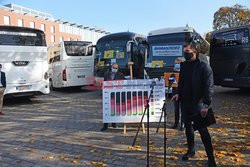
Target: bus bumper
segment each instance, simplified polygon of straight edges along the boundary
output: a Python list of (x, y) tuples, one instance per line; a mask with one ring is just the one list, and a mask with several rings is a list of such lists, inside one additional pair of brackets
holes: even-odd
[(214, 77), (214, 84), (217, 85), (225, 87), (238, 88), (250, 88), (250, 76), (248, 77)]
[(40, 81), (40, 82), (28, 84), (24, 84), (20, 85), (21, 84), (8, 84), (7, 82), (7, 86), (4, 93), (5, 96), (21, 97), (22, 96), (30, 96), (42, 94), (49, 94), (50, 92), (49, 86), (49, 82), (47, 81)]

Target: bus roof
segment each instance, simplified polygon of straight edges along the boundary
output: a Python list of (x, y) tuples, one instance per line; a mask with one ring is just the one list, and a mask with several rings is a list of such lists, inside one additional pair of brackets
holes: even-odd
[(113, 39), (111, 40), (117, 39), (115, 40), (124, 39), (130, 40), (133, 39), (135, 36), (139, 36), (143, 37), (142, 35), (131, 32), (118, 32), (120, 33), (115, 33), (109, 34), (100, 38), (97, 42), (103, 41), (107, 41)]
[(9, 30), (21, 32), (23, 31), (27, 31), (41, 33), (45, 33), (41, 30), (32, 28), (25, 27), (11, 26), (4, 26), (0, 25), (0, 30)]
[(227, 28), (225, 28), (218, 30), (216, 30), (212, 32), (212, 36), (216, 34), (217, 33), (230, 31), (239, 29), (244, 28), (249, 28), (250, 30), (250, 24), (246, 25), (240, 26), (235, 27)]
[(182, 32), (194, 32), (195, 30), (191, 27), (174, 27), (170, 28), (166, 28), (155, 30), (149, 32), (148, 36), (160, 35), (165, 34), (181, 33)]

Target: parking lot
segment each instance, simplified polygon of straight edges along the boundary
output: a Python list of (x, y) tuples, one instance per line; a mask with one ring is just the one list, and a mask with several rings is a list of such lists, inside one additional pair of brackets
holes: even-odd
[[(11, 166), (15, 167), (24, 166), (26, 167), (33, 166), (37, 167), (44, 166), (52, 167), (57, 166), (140, 166), (146, 166), (146, 134), (140, 133), (138, 138), (136, 147), (131, 147), (136, 130), (137, 125), (128, 125), (127, 134), (123, 135), (123, 126), (121, 123), (117, 129), (111, 128), (105, 132), (101, 132), (102, 122), (102, 95), (100, 90), (72, 89), (66, 89), (58, 91), (53, 91), (48, 95), (40, 96), (28, 99), (26, 98), (5, 100), (4, 106), (4, 110), (5, 115), (0, 117), (0, 145), (1, 149), (0, 156), (0, 167)], [(215, 90), (214, 100), (212, 105), (216, 112), (217, 124), (212, 126), (210, 129), (215, 149), (216, 159), (218, 166), (250, 166), (250, 128), (249, 123), (250, 99), (249, 92), (226, 88), (216, 87)], [(197, 131), (196, 133), (196, 156), (188, 162), (181, 161), (181, 155), (186, 151), (186, 145), (185, 136), (183, 131), (167, 129), (167, 160), (168, 166), (206, 166), (206, 160), (205, 152)], [(150, 162), (151, 166), (163, 166), (163, 129), (157, 134), (155, 133), (156, 127), (156, 123), (152, 123), (150, 130), (150, 147), (151, 151), (150, 158)], [(168, 102), (168, 128), (172, 125), (173, 119), (173, 106), (171, 102)]]

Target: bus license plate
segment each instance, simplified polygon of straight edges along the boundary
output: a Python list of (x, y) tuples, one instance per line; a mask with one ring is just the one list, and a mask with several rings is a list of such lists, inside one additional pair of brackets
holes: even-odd
[(85, 75), (78, 75), (80, 76), (76, 76), (79, 78), (85, 78)]
[(224, 78), (224, 81), (230, 82), (234, 81), (233, 78)]
[(30, 85), (25, 85), (27, 86), (20, 86), (16, 87), (16, 90), (29, 90), (30, 89)]

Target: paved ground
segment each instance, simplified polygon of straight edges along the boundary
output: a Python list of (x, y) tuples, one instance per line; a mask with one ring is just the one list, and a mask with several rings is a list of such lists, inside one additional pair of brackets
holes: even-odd
[[(27, 167), (31, 166), (40, 167), (46, 166), (50, 167), (59, 166), (127, 166), (131, 167), (136, 166), (146, 166), (146, 135), (140, 132), (136, 147), (131, 147), (132, 142), (136, 131), (136, 126), (129, 126), (127, 135), (122, 135), (122, 124), (116, 129), (111, 128), (105, 132), (99, 132), (102, 125), (102, 108), (101, 91), (97, 90), (77, 90), (71, 89), (57, 92), (53, 92), (47, 96), (41, 96), (30, 99), (16, 99), (5, 101), (4, 111), (6, 115), (0, 117), (0, 167), (10, 166), (17, 167)], [(236, 89), (226, 89), (217, 87), (213, 104), (217, 114), (217, 124), (210, 129), (216, 152), (217, 161), (220, 166), (250, 166), (250, 130), (249, 126), (250, 96), (249, 92), (240, 91)], [(168, 166), (206, 166), (206, 160), (205, 153), (198, 134), (196, 134), (196, 156), (188, 162), (182, 162), (180, 158), (186, 147), (184, 132), (169, 129), (167, 132), (167, 146), (168, 154), (167, 158)], [(150, 166), (163, 166), (163, 137), (162, 128), (159, 134), (155, 133), (156, 124), (153, 124), (151, 129), (151, 140), (150, 145), (151, 151)], [(169, 102), (169, 128), (173, 119), (172, 106)]]

